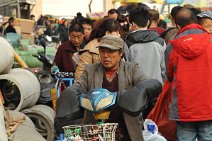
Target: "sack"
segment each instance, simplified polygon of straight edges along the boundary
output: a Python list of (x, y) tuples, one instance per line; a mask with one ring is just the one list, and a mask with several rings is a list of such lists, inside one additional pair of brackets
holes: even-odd
[(172, 93), (172, 84), (166, 80), (164, 84), (162, 92), (158, 98), (157, 102), (155, 106), (150, 113), (147, 118), (151, 119), (157, 124), (159, 132), (168, 140), (174, 141), (177, 140), (176, 133), (176, 122), (174, 121), (169, 120), (169, 106), (171, 101)]
[(165, 138), (158, 133), (158, 128), (156, 124), (150, 119), (145, 119), (144, 125), (144, 129), (143, 133), (144, 141), (167, 141)]

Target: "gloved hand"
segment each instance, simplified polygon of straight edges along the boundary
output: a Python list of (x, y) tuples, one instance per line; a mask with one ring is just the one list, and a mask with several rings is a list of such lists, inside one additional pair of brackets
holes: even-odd
[(58, 66), (54, 65), (51, 67), (51, 74), (55, 74), (54, 73), (59, 71), (59, 70)]

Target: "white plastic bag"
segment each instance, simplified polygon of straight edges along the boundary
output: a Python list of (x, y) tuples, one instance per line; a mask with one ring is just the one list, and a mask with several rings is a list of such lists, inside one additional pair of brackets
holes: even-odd
[(156, 124), (150, 119), (145, 119), (144, 125), (143, 136), (144, 137), (144, 141), (167, 141), (165, 138), (158, 133), (158, 128)]

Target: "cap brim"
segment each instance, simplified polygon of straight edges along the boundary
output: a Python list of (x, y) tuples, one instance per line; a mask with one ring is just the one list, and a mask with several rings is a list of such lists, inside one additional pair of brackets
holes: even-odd
[(117, 50), (121, 49), (113, 46), (107, 45), (102, 45), (97, 47), (102, 48), (108, 48), (113, 50)]

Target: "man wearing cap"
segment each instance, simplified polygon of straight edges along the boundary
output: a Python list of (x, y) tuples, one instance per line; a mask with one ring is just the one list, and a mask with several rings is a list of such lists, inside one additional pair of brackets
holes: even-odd
[(198, 21), (199, 24), (205, 28), (208, 33), (212, 34), (212, 11), (203, 11), (205, 12), (201, 12), (201, 13), (197, 15)]
[[(93, 64), (86, 65), (84, 71), (77, 81), (75, 81), (74, 85), (68, 88), (62, 93), (61, 97), (65, 97), (67, 95), (71, 93), (76, 95), (81, 94), (87, 94), (90, 90), (98, 88), (104, 88), (112, 92), (118, 92), (117, 104), (111, 109), (111, 113), (109, 118), (106, 122), (114, 123), (118, 123), (119, 125), (116, 136), (116, 140), (121, 141), (143, 141), (141, 121), (140, 120), (140, 113), (143, 111), (136, 112), (137, 114), (134, 113), (129, 110), (125, 109), (123, 105), (125, 105), (125, 107), (129, 107), (133, 105), (130, 97), (134, 97), (134, 99), (138, 99), (138, 95), (140, 94), (145, 97), (145, 94), (141, 92), (148, 92), (148, 96), (144, 99), (139, 99), (140, 104), (137, 105), (138, 107), (142, 105), (143, 108), (146, 107), (146, 98), (150, 99), (153, 97), (157, 97), (161, 90), (162, 85), (158, 80), (154, 79), (148, 79), (140, 69), (137, 64), (123, 61), (122, 60), (124, 41), (119, 37), (110, 35), (106, 35), (101, 39), (99, 47), (100, 62)], [(88, 123), (96, 124), (92, 113), (88, 111), (85, 111), (83, 122), (83, 124), (90, 124)], [(59, 100), (61, 104), (67, 104), (71, 102), (66, 97), (66, 101)], [(143, 88), (149, 89), (144, 91)], [(127, 104), (131, 102), (128, 106)]]

